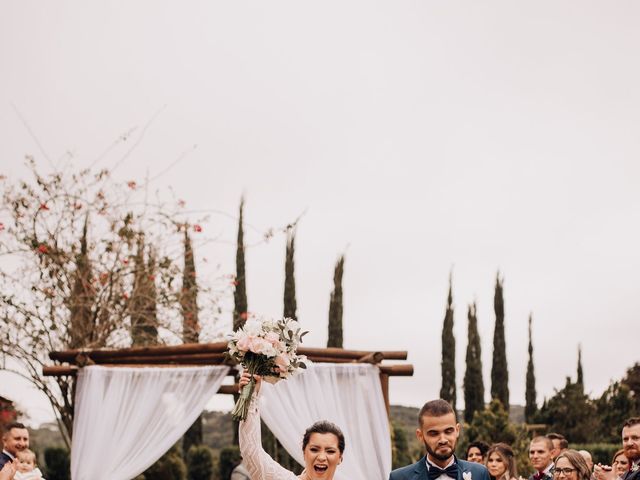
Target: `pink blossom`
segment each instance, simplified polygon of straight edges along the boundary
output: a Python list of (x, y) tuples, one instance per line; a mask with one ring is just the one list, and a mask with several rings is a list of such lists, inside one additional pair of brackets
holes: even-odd
[(291, 362), (290, 357), (286, 354), (280, 354), (275, 357), (275, 362), (278, 368), (281, 373), (285, 373)]
[(268, 355), (273, 352), (273, 347), (270, 342), (269, 342), (264, 339), (260, 338), (256, 338), (253, 343), (253, 348), (251, 349), (253, 353), (259, 354)]
[(243, 337), (238, 340), (237, 345), (238, 350), (245, 352), (249, 351), (253, 351), (253, 346), (256, 339), (256, 337), (251, 335), (248, 335)]
[(278, 347), (280, 338), (278, 333), (274, 332), (268, 332), (265, 336), (265, 340), (271, 343), (274, 347)]

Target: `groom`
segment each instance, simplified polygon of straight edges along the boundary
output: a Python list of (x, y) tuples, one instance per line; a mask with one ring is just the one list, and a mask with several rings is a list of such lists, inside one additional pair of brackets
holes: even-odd
[(449, 403), (443, 400), (437, 399), (426, 403), (419, 412), (419, 427), (416, 432), (417, 437), (425, 446), (427, 454), (414, 464), (391, 471), (389, 480), (490, 480), (487, 468), (480, 464), (457, 459), (454, 454), (456, 445), (460, 432), (460, 425), (456, 420), (456, 415)]

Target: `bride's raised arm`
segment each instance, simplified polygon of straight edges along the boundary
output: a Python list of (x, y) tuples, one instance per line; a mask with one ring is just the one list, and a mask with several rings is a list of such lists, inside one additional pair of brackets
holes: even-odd
[[(249, 472), (252, 480), (291, 480), (297, 478), (295, 474), (283, 467), (270, 457), (268, 453), (263, 449), (261, 441), (261, 424), (258, 403), (258, 396), (262, 379), (258, 376), (255, 377), (257, 385), (251, 401), (248, 414), (246, 420), (240, 422), (239, 427), (239, 441), (240, 451), (244, 464)], [(242, 374), (240, 381), (241, 387), (249, 382), (250, 376), (247, 372)]]

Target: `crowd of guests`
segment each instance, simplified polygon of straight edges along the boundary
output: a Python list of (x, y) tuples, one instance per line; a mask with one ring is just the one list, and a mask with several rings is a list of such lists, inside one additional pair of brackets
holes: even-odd
[(2, 451), (0, 454), (0, 480), (43, 480), (42, 473), (36, 464), (36, 456), (34, 452), (29, 449), (29, 432), (24, 424), (16, 422), (7, 425), (2, 436)]
[[(505, 443), (497, 443), (491, 446), (479, 441), (469, 443), (464, 460), (454, 456), (461, 429), (454, 410), (449, 403), (441, 399), (428, 401), (419, 412), (417, 438), (424, 446), (426, 454), (415, 463), (392, 471), (388, 480), (525, 480), (518, 475), (515, 454), (511, 446)], [(260, 417), (258, 403), (255, 399), (260, 389), (261, 378), (255, 375), (256, 387), (247, 419), (241, 423), (239, 428), (240, 450), (251, 480), (332, 480), (345, 454), (345, 439), (339, 427), (329, 422), (317, 422), (307, 429), (302, 441), (302, 450), (304, 458), (304, 471), (298, 476), (282, 467), (270, 458), (261, 446)], [(568, 449), (568, 441), (560, 434), (551, 434), (536, 437), (531, 440), (528, 453), (531, 466), (535, 471), (527, 480), (640, 480), (640, 417), (632, 417), (622, 427), (622, 449), (615, 454), (610, 465), (594, 465), (589, 452)], [(244, 371), (240, 379), (240, 388), (249, 383), (251, 375)]]
[[(427, 454), (415, 463), (392, 471), (388, 480), (525, 480), (518, 474), (515, 453), (510, 445), (503, 443), (489, 445), (481, 441), (470, 442), (464, 459), (459, 459), (454, 454), (460, 434), (460, 425), (450, 404), (442, 399), (426, 402), (419, 414), (416, 435), (425, 448)], [(528, 454), (531, 466), (535, 471), (527, 480), (640, 480), (640, 417), (632, 417), (622, 425), (622, 448), (614, 454), (609, 466), (599, 463), (594, 465), (589, 451), (568, 449), (568, 441), (560, 434), (550, 433), (545, 436), (536, 436), (530, 442)], [(342, 461), (345, 450), (345, 439), (339, 427), (327, 421), (316, 422), (306, 430), (302, 442), (305, 470), (298, 476), (280, 466), (270, 458), (262, 448), (258, 404), (253, 397), (248, 418), (239, 424), (240, 449), (243, 459), (244, 477), (253, 480), (333, 480), (334, 473)], [(2, 436), (2, 451), (0, 455), (0, 480), (42, 480), (42, 474), (36, 465), (36, 455), (29, 448), (29, 432), (22, 423), (12, 423), (7, 426)], [(245, 372), (240, 379), (241, 387), (249, 382), (251, 376)], [(257, 385), (255, 395), (259, 393), (261, 378), (256, 375)]]
[[(591, 454), (585, 450), (571, 450), (567, 441), (563, 435), (556, 433), (550, 433), (545, 436), (537, 436), (531, 440), (528, 453), (531, 466), (536, 471), (527, 480), (640, 480), (640, 417), (633, 417), (626, 421), (622, 428), (622, 448), (615, 453), (609, 465), (599, 463), (594, 465)], [(492, 480), (525, 480), (518, 475), (514, 450), (506, 443), (497, 443), (491, 446), (481, 441), (474, 441), (468, 444), (465, 457), (467, 461), (485, 464)]]

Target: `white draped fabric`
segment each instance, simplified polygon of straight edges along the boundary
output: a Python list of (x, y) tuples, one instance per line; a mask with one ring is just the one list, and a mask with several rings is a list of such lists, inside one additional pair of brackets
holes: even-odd
[(387, 480), (391, 469), (391, 446), (389, 425), (377, 367), (367, 364), (318, 364), (311, 365), (305, 372), (286, 381), (281, 381), (274, 385), (263, 384), (263, 391), (260, 396), (260, 409), (262, 418), (285, 448), (299, 463), (303, 464), (301, 445), (304, 430), (318, 420), (328, 420), (339, 426), (344, 433), (346, 445), (343, 462), (338, 468), (335, 476), (337, 480)]
[(76, 407), (73, 431), (71, 470), (73, 480), (130, 480), (141, 473), (163, 455), (182, 436), (203, 410), (206, 404), (217, 391), (228, 371), (227, 366), (177, 367), (168, 368), (150, 367), (112, 367), (90, 366), (79, 370), (75, 402)]

